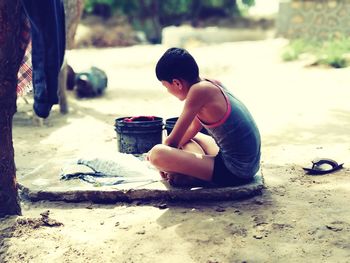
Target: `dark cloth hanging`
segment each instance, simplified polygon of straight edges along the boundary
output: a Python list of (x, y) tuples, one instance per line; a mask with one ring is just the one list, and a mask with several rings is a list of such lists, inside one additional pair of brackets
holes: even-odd
[(29, 19), (31, 27), (32, 49), (33, 82), (34, 94), (34, 103), (33, 107), (36, 114), (40, 117), (45, 118), (49, 116), (52, 106), (58, 103), (58, 76), (63, 62), (65, 50), (65, 17), (64, 6), (62, 0), (22, 0), (22, 4)]

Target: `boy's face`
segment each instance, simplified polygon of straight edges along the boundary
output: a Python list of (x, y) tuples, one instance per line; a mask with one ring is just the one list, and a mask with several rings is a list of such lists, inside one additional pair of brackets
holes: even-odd
[(186, 97), (186, 95), (184, 91), (184, 87), (183, 87), (181, 82), (179, 80), (175, 79), (171, 82), (171, 83), (167, 81), (161, 81), (162, 85), (167, 88), (167, 91), (171, 94), (176, 97), (180, 100), (183, 101)]

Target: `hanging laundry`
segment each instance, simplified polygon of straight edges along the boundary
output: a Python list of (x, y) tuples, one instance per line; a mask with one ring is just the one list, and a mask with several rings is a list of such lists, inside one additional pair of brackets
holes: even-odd
[(22, 15), (22, 24), (21, 39), (20, 48), (24, 54), (19, 70), (17, 77), (18, 77), (17, 88), (17, 94), (18, 96), (22, 96), (26, 94), (32, 90), (32, 72), (31, 53), (30, 28), (30, 24), (28, 19), (24, 12)]
[(63, 61), (65, 49), (65, 19), (64, 6), (62, 0), (22, 0), (22, 4), (29, 19), (31, 28), (32, 58), (34, 99), (34, 103), (33, 107), (36, 114), (40, 117), (45, 118), (49, 116), (52, 106), (58, 103), (58, 77)]

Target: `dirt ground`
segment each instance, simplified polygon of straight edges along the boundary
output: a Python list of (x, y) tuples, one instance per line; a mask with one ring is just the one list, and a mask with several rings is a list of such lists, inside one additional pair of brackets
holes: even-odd
[[(337, 69), (305, 67), (306, 61), (283, 63), (280, 59), (280, 53), (285, 41), (280, 39), (218, 44), (209, 46), (197, 45), (187, 47), (198, 60), (202, 75), (219, 79), (247, 104), (255, 118), (262, 134), (262, 167), (266, 188), (261, 196), (239, 201), (178, 203), (150, 202), (119, 203), (111, 204), (36, 202), (22, 201), (23, 217), (2, 219), (0, 226), (0, 262), (187, 262), (350, 262), (350, 168), (350, 146), (349, 142), (350, 126), (350, 69)], [(105, 70), (109, 77), (109, 85), (105, 94), (101, 98), (78, 100), (72, 91), (69, 95), (70, 114), (60, 115), (57, 105), (43, 125), (39, 126), (32, 121), (30, 106), (18, 98), (18, 111), (14, 121), (14, 143), (18, 182), (37, 166), (49, 159), (102, 151), (116, 151), (116, 134), (113, 127), (115, 118), (122, 116), (145, 115), (157, 115), (165, 118), (177, 116), (182, 104), (166, 93), (154, 76), (154, 64), (167, 47), (143, 45), (125, 48), (113, 48), (100, 50), (90, 49), (72, 50), (67, 55), (68, 61), (77, 72), (93, 64)], [(328, 157), (344, 164), (345, 168), (335, 173), (322, 176), (311, 176), (304, 173), (302, 167), (311, 165), (311, 160), (317, 157)]]

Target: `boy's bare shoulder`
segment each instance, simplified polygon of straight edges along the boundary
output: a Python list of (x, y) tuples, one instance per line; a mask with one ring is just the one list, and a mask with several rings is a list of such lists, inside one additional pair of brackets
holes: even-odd
[(217, 89), (212, 83), (205, 81), (201, 81), (191, 86), (191, 87), (188, 94), (187, 100), (191, 101), (193, 99), (197, 103), (200, 101), (205, 104), (206, 103), (212, 98), (214, 97), (217, 91)]
[(190, 90), (194, 93), (198, 94), (199, 93), (204, 93), (206, 94), (217, 91), (216, 90), (215, 85), (207, 81), (200, 81), (192, 86)]
[(212, 83), (208, 81), (201, 81), (197, 83), (192, 86), (191, 89), (202, 90), (206, 90), (211, 89), (216, 86)]

